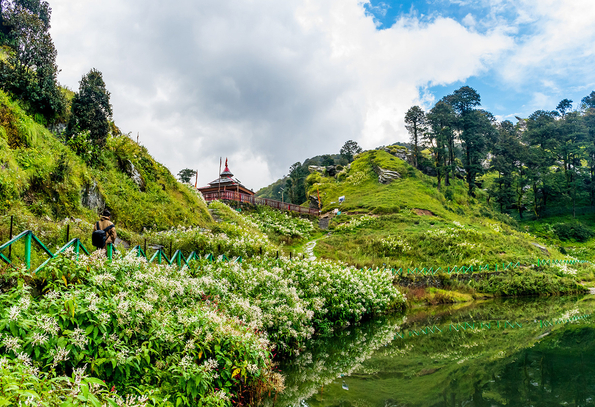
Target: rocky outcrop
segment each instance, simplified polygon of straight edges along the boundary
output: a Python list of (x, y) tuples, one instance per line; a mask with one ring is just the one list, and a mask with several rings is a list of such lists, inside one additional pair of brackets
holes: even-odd
[(310, 195), (309, 198), (309, 208), (312, 209), (318, 209), (320, 208), (318, 198), (314, 195)]
[(146, 184), (141, 175), (134, 165), (131, 160), (125, 160), (121, 165), (122, 169), (135, 183), (138, 187), (140, 191), (145, 191)]
[(93, 184), (87, 185), (81, 190), (81, 204), (82, 206), (93, 210), (100, 211), (105, 208), (105, 201), (98, 188), (96, 180)]
[(307, 167), (310, 173), (318, 172), (322, 174), (324, 174), (326, 170), (326, 167), (322, 166), (319, 166), (311, 165)]
[(396, 171), (384, 169), (379, 167), (375, 167), (374, 169), (378, 176), (379, 182), (383, 184), (387, 184), (391, 182), (396, 179), (400, 179), (401, 175)]

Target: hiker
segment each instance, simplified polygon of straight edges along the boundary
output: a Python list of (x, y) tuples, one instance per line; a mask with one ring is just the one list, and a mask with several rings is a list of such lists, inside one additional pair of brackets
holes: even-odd
[(117, 235), (114, 224), (110, 220), (111, 213), (106, 208), (102, 213), (101, 217), (99, 221), (95, 223), (93, 232), (92, 237), (92, 241), (93, 245), (99, 249), (105, 249), (108, 243), (114, 243), (117, 237)]

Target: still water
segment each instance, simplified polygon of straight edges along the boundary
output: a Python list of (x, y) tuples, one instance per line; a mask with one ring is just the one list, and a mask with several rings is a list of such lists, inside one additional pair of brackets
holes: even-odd
[(287, 376), (285, 393), (264, 403), (281, 407), (290, 406), (316, 407), (331, 406), (392, 406), (595, 406), (595, 313), (595, 296), (496, 300), (474, 304), (413, 310), (404, 315), (385, 318), (342, 330), (332, 338), (320, 339), (307, 351), (281, 367)]

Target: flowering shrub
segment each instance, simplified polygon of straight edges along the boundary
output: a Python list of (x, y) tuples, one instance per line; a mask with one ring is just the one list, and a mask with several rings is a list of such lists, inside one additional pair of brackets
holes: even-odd
[(350, 231), (356, 229), (360, 227), (367, 226), (374, 223), (376, 219), (369, 215), (364, 215), (357, 218), (353, 218), (348, 222), (337, 225), (335, 229), (336, 232), (345, 232)]
[(256, 225), (252, 228), (231, 224), (223, 224), (212, 231), (201, 228), (188, 228), (180, 226), (169, 230), (157, 232), (150, 232), (146, 234), (147, 240), (153, 243), (161, 245), (167, 248), (171, 245), (176, 249), (180, 249), (187, 255), (193, 251), (202, 254), (212, 253), (217, 255), (222, 254), (229, 256), (241, 256), (245, 257), (260, 254), (261, 248), (263, 254), (276, 252), (277, 248), (269, 241), (267, 236), (258, 232)]
[(129, 395), (123, 398), (117, 395), (116, 391), (110, 391), (102, 380), (84, 375), (85, 368), (75, 369), (71, 377), (65, 376), (57, 376), (54, 371), (48, 372), (40, 372), (38, 368), (33, 367), (31, 359), (24, 353), (20, 353), (16, 359), (0, 358), (0, 405), (48, 406), (65, 405), (75, 406), (94, 405), (99, 406), (146, 407), (149, 402), (149, 397)]
[(411, 246), (404, 240), (400, 238), (391, 236), (382, 239), (378, 239), (375, 243), (377, 247), (376, 251), (386, 256), (397, 255), (407, 252), (411, 250)]
[(362, 270), (329, 261), (318, 261), (275, 259), (266, 257), (253, 259), (242, 264), (234, 263), (204, 263), (196, 272), (199, 278), (196, 283), (207, 295), (215, 297), (229, 314), (236, 315), (254, 329), (267, 331), (270, 339), (281, 352), (291, 352), (302, 347), (316, 331), (329, 331), (350, 321), (358, 321), (366, 316), (384, 312), (395, 306), (402, 307), (404, 303), (403, 297), (393, 285), (392, 272), (387, 269)]
[(271, 233), (293, 238), (295, 237), (306, 238), (314, 231), (314, 227), (311, 221), (307, 219), (297, 217), (293, 217), (284, 212), (283, 212), (265, 207), (259, 207), (259, 212), (248, 215), (263, 233), (271, 234)]
[(32, 280), (25, 272), (17, 271), (8, 279), (0, 300), (0, 348), (6, 360), (21, 362), (32, 376), (42, 379), (76, 372), (81, 379), (88, 375), (104, 380), (108, 388), (126, 392), (152, 393), (141, 400), (162, 405), (207, 405), (228, 406), (241, 399), (241, 390), (283, 389), (283, 378), (271, 369), (274, 347), (283, 353), (297, 352), (315, 332), (323, 332), (403, 304), (403, 296), (393, 287), (391, 271), (385, 269), (361, 270), (325, 261), (310, 262), (258, 256), (244, 263), (197, 261), (189, 268), (179, 269), (175, 267), (147, 264), (145, 258), (136, 258), (133, 253), (109, 261), (98, 252), (89, 257), (81, 255), (78, 262), (70, 249), (66, 254), (55, 259)]
[(44, 295), (32, 296), (33, 290), (21, 280), (0, 297), (0, 339), (3, 352), (10, 359), (29, 358), (32, 374), (41, 371), (64, 374), (75, 369), (102, 379), (117, 389), (159, 389), (155, 396), (162, 403), (171, 402), (177, 405), (230, 405), (230, 396), (239, 393), (240, 379), (244, 382), (244, 389), (271, 382), (271, 346), (264, 334), (257, 333), (236, 317), (225, 314), (216, 303), (204, 300), (203, 292), (187, 274), (171, 267), (149, 265), (142, 259), (127, 257), (108, 262), (103, 257), (83, 257), (77, 262), (63, 256), (55, 260), (39, 276), (47, 281)]

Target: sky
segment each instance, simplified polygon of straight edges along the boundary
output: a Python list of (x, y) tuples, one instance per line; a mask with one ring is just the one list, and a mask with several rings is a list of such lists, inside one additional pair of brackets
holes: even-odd
[(515, 116), (526, 117), (536, 110), (553, 110), (564, 97), (572, 100), (577, 108), (581, 99), (595, 89), (595, 0), (428, 0), (402, 1), (322, 0), (76, 0), (49, 0), (52, 11), (51, 34), (58, 51), (59, 82), (76, 92), (81, 77), (93, 67), (101, 71), (110, 93), (116, 125), (143, 145), (174, 174), (184, 168), (199, 169), (199, 185), (205, 185), (217, 177), (220, 157), (228, 158), (231, 171), (249, 188), (256, 190), (285, 175), (292, 164), (320, 154), (337, 153), (346, 140), (356, 140), (365, 150), (409, 139), (403, 120), (407, 110), (417, 104), (428, 111), (440, 98), (467, 84), (480, 93), (483, 107), (501, 120), (516, 121)]

